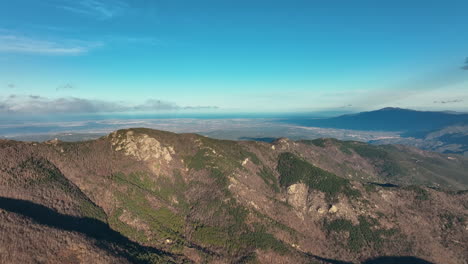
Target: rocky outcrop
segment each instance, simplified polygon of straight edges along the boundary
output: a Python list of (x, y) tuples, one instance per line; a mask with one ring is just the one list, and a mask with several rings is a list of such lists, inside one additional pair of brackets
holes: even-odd
[(112, 146), (115, 151), (121, 151), (128, 156), (132, 156), (141, 161), (156, 160), (168, 162), (172, 161), (172, 155), (175, 154), (173, 147), (169, 146), (164, 146), (157, 140), (145, 134), (139, 134), (135, 135), (133, 131), (129, 131), (124, 134), (115, 133), (111, 134), (112, 140)]
[(307, 209), (307, 199), (309, 190), (308, 186), (302, 183), (298, 183), (292, 185), (287, 188), (287, 202), (292, 206), (298, 211), (301, 212), (305, 212)]

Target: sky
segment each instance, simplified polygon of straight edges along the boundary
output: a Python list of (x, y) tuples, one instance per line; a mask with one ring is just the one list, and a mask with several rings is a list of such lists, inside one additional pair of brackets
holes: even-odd
[(423, 110), (441, 110), (468, 111), (468, 44), (468, 0), (385, 1), (339, 0), (322, 1), (228, 0), (40, 0), (0, 0), (0, 115), (19, 115), (142, 112), (146, 113), (167, 112), (266, 113), (271, 112), (356, 111), (371, 110), (390, 106)]

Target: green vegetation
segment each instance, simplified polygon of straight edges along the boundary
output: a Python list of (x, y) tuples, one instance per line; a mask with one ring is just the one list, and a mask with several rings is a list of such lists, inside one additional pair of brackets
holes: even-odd
[(259, 165), (261, 162), (257, 156), (253, 153), (248, 151), (242, 150), (241, 151), (241, 156), (248, 157), (250, 161), (256, 165)]
[(276, 177), (274, 176), (272, 171), (267, 167), (263, 167), (258, 174), (268, 186), (270, 186), (276, 193), (280, 192), (278, 181)]
[(351, 149), (356, 153), (362, 157), (372, 159), (380, 160), (384, 160), (388, 158), (388, 153), (384, 150), (380, 148), (377, 146), (370, 145), (365, 143), (350, 141), (344, 141), (340, 144), (344, 147), (348, 149)]
[(226, 195), (230, 197), (230, 193), (227, 189), (229, 182), (228, 178), (221, 170), (217, 169), (212, 169), (210, 170), (209, 171), (209, 176), (214, 179), (217, 186), (215, 187), (218, 187), (223, 190)]
[(263, 230), (259, 231), (248, 232), (243, 234), (240, 239), (241, 242), (252, 247), (264, 250), (272, 250), (281, 254), (285, 254), (290, 251), (287, 246), (282, 242), (276, 239), (272, 234), (268, 233)]
[(53, 184), (68, 193), (79, 190), (76, 187), (70, 183), (54, 165), (47, 160), (42, 158), (37, 159), (35, 158), (29, 158), (21, 163), (18, 167), (21, 170), (32, 170), (37, 177), (28, 181), (27, 184), (32, 185), (49, 184)]
[[(152, 178), (151, 179), (147, 173), (139, 172), (131, 173), (127, 175), (121, 173), (117, 173), (112, 176), (113, 180), (121, 184), (129, 184), (145, 192), (155, 196), (160, 199), (172, 204), (180, 209), (185, 210), (187, 209), (188, 205), (185, 200), (184, 192), (187, 188), (187, 186), (179, 172), (175, 170), (173, 173), (172, 177), (162, 176)], [(174, 200), (176, 202), (174, 205)]]
[(465, 217), (461, 216), (457, 216), (449, 212), (444, 213), (439, 215), (442, 223), (442, 227), (445, 229), (451, 229), (453, 228), (455, 224), (463, 224), (465, 221)]
[(288, 152), (280, 154), (278, 162), (277, 169), (280, 174), (280, 182), (281, 186), (286, 187), (299, 182), (303, 183), (309, 186), (309, 188), (321, 191), (325, 193), (328, 200), (334, 199), (340, 192), (350, 198), (355, 198), (361, 195), (359, 191), (352, 188), (350, 182), (346, 179), (339, 177), (334, 174), (312, 165), (306, 161), (291, 153)]
[(253, 228), (246, 224), (247, 210), (241, 206), (236, 205), (234, 200), (232, 199), (227, 202), (221, 202), (207, 211), (215, 210), (215, 218), (220, 219), (225, 219), (225, 222), (217, 226), (208, 225), (199, 223), (194, 225), (196, 226), (191, 239), (208, 247), (212, 246), (225, 249), (228, 254), (234, 255), (240, 252), (250, 252), (255, 249), (273, 250), (284, 255), (288, 250), (287, 246), (280, 242), (271, 234), (267, 233), (265, 228), (261, 225), (254, 225)]
[(344, 144), (342, 144), (347, 142), (345, 141), (340, 141), (334, 138), (317, 138), (319, 139), (309, 140), (304, 140), (300, 142), (310, 145), (314, 145), (319, 147), (324, 148), (328, 145), (334, 145), (338, 146), (341, 151), (346, 154), (351, 155), (352, 153), (352, 151)]
[(199, 242), (204, 245), (220, 247), (227, 247), (229, 246), (230, 238), (227, 232), (221, 228), (220, 227), (208, 226), (201, 225), (196, 227), (192, 237), (195, 241)]
[(322, 138), (313, 140), (308, 140), (300, 141), (304, 143), (324, 148), (328, 144), (337, 146), (343, 153), (350, 155), (354, 152), (362, 157), (370, 160), (376, 167), (380, 168), (381, 172), (386, 174), (389, 176), (394, 176), (399, 175), (403, 173), (403, 169), (398, 163), (391, 155), (389, 150), (389, 146), (376, 146), (361, 142), (353, 141), (341, 141), (336, 139), (328, 138)]
[[(178, 188), (184, 188), (184, 185), (180, 182), (182, 179), (175, 174), (175, 183), (169, 184), (168, 179), (162, 180), (165, 178), (160, 176), (160, 181), (167, 189), (156, 185), (145, 173), (136, 173), (125, 175), (120, 173), (113, 175), (113, 180), (117, 183), (125, 187), (125, 191), (116, 194), (122, 204), (121, 208), (126, 211), (118, 210), (111, 216), (110, 223), (116, 230), (131, 238), (141, 242), (150, 242), (159, 243), (166, 239), (173, 240), (172, 249), (176, 251), (180, 250), (185, 241), (183, 232), (185, 223), (183, 216), (165, 207), (157, 208), (149, 202), (148, 198), (152, 196), (156, 198), (171, 202), (171, 199), (177, 197), (178, 204), (174, 204), (182, 210), (186, 207), (182, 193), (178, 193)], [(131, 227), (119, 218), (126, 212), (126, 217), (136, 221), (139, 228)], [(147, 228), (152, 232), (144, 232)]]
[(26, 160), (19, 165), (19, 169), (24, 170), (33, 170), (37, 177), (26, 182), (28, 186), (42, 185), (43, 186), (52, 187), (52, 186), (61, 190), (74, 198), (72, 199), (78, 203), (78, 209), (83, 216), (96, 219), (107, 223), (107, 217), (104, 211), (90, 200), (86, 195), (82, 193), (80, 189), (73, 184), (51, 163), (45, 159), (37, 159), (31, 158)]
[(120, 208), (117, 209), (117, 210), (110, 215), (108, 220), (109, 224), (112, 228), (113, 229), (118, 231), (124, 235), (136, 241), (145, 243), (148, 242), (148, 238), (144, 232), (143, 230), (139, 230), (134, 227), (130, 226), (123, 222), (118, 219), (122, 216), (124, 209)]
[(163, 257), (155, 253), (151, 252), (134, 251), (130, 251), (129, 253), (136, 258), (139, 263), (155, 263), (153, 264), (160, 263), (174, 263), (174, 262), (171, 258), (165, 257)]
[(200, 170), (206, 168), (217, 168), (225, 172), (231, 171), (238, 168), (242, 168), (241, 164), (247, 157), (253, 164), (259, 165), (261, 160), (252, 152), (245, 150), (245, 147), (235, 141), (213, 139), (205, 137), (199, 137), (202, 145), (195, 155), (186, 157), (185, 159), (188, 167), (196, 170)]
[(107, 222), (107, 216), (103, 210), (91, 201), (87, 199), (82, 199), (80, 202), (80, 210), (84, 216), (92, 218), (99, 220), (103, 222)]
[[(216, 169), (211, 169), (209, 176), (215, 180), (216, 191), (210, 196), (190, 205), (198, 210), (202, 211), (205, 216), (193, 223), (194, 228), (192, 239), (196, 242), (206, 247), (222, 248), (229, 255), (239, 255), (254, 257), (251, 254), (256, 248), (268, 250), (274, 250), (282, 254), (288, 250), (286, 246), (272, 235), (266, 232), (264, 228), (254, 227), (253, 229), (246, 221), (249, 211), (238, 203), (227, 188), (227, 179), (222, 172)], [(196, 183), (203, 186), (191, 186), (194, 188), (211, 188), (201, 183)]]
[(363, 184), (364, 188), (368, 194), (369, 193), (376, 192), (377, 190), (377, 188), (375, 184), (370, 183), (367, 183)]
[[(238, 204), (228, 189), (229, 180), (226, 175), (231, 173), (236, 169), (244, 169), (241, 164), (247, 158), (253, 163), (257, 165), (261, 163), (257, 156), (253, 153), (245, 150), (245, 147), (233, 141), (217, 140), (202, 137), (201, 139), (202, 145), (200, 150), (192, 156), (186, 158), (186, 163), (189, 168), (197, 170), (206, 170), (211, 178), (215, 180), (210, 186), (206, 186), (206, 183), (200, 183), (192, 182), (190, 187), (195, 189), (202, 188), (215, 188), (216, 190), (213, 195), (199, 202), (191, 205), (201, 210), (207, 215), (207, 219), (202, 219), (198, 222), (193, 224), (195, 227), (192, 236), (193, 240), (207, 247), (214, 247), (226, 249), (227, 253), (232, 255), (245, 254), (247, 259), (252, 260), (253, 255), (245, 252), (252, 252), (256, 248), (267, 250), (274, 250), (281, 253), (287, 252), (287, 247), (272, 235), (268, 233), (263, 229), (259, 230), (251, 228), (246, 222), (248, 210)], [(280, 191), (278, 181), (271, 170), (264, 166), (260, 171), (259, 175), (265, 182), (269, 186), (278, 193)], [(203, 185), (197, 187), (193, 184)]]
[(322, 138), (317, 138), (319, 139), (309, 140), (302, 140), (301, 142), (309, 145), (313, 145), (323, 148), (327, 147), (326, 146), (326, 142), (330, 139)]
[(274, 230), (276, 229), (281, 230), (286, 232), (295, 240), (297, 240), (298, 232), (292, 228), (277, 221), (273, 219), (268, 216), (257, 211), (253, 211), (253, 212), (262, 222), (265, 226), (269, 228)]
[[(200, 137), (201, 143), (201, 148), (192, 156), (186, 157), (186, 163), (189, 168), (196, 170), (206, 170), (211, 178), (215, 180), (209, 187), (204, 183), (191, 183), (191, 188), (214, 188), (217, 190), (208, 198), (191, 205), (206, 213), (208, 219), (195, 223), (195, 229), (191, 238), (205, 246), (223, 248), (230, 254), (239, 254), (239, 252), (253, 252), (252, 250), (256, 248), (268, 250), (274, 250), (278, 252), (286, 252), (287, 248), (283, 243), (278, 241), (274, 236), (262, 230), (252, 230), (246, 222), (246, 218), (248, 214), (248, 210), (238, 204), (228, 189), (229, 181), (227, 175), (238, 169), (244, 169), (241, 164), (247, 158), (256, 165), (260, 165), (261, 163), (257, 156), (253, 153), (246, 150), (246, 147), (234, 141), (218, 140), (202, 137)], [(259, 176), (276, 192), (280, 192), (278, 181), (271, 170), (264, 166), (259, 172)], [(199, 184), (204, 186), (194, 186), (194, 184)], [(249, 253), (246, 257), (252, 257)]]
[(156, 237), (150, 237), (149, 240), (160, 239), (170, 239), (174, 241), (179, 241), (182, 237), (181, 232), (183, 231), (184, 223), (183, 217), (176, 214), (167, 208), (164, 207), (160, 208), (153, 208), (145, 196), (145, 194), (140, 191), (134, 189), (118, 196), (123, 204), (123, 206), (132, 216), (141, 220), (150, 227), (152, 233), (156, 233)]
[(385, 146), (378, 146), (370, 145), (365, 143), (352, 141), (341, 141), (340, 149), (345, 153), (349, 153), (351, 149), (357, 154), (364, 158), (368, 159), (376, 166), (380, 168), (381, 172), (386, 174), (389, 176), (395, 176), (401, 174), (403, 171), (402, 167), (394, 160)]
[(197, 226), (193, 234), (193, 239), (206, 246), (213, 246), (227, 249), (232, 254), (239, 252), (246, 252), (254, 250), (252, 249), (272, 250), (281, 254), (286, 254), (290, 249), (282, 242), (278, 240), (271, 234), (266, 232), (264, 228), (256, 226), (253, 230), (249, 230), (249, 227), (245, 226), (242, 233), (238, 234), (234, 234), (219, 227), (207, 226), (201, 225)]
[(398, 232), (394, 229), (384, 230), (386, 229), (380, 229), (377, 220), (371, 218), (367, 218), (363, 216), (359, 216), (359, 224), (355, 225), (350, 221), (346, 219), (336, 219), (330, 222), (326, 221), (325, 220), (324, 227), (330, 235), (333, 232), (341, 233), (339, 232), (347, 232), (348, 234), (347, 247), (353, 251), (358, 252), (364, 247), (368, 247), (381, 248), (384, 243), (388, 237), (392, 236)]
[(186, 158), (187, 163), (186, 161), (188, 167), (196, 170), (200, 170), (207, 167), (210, 161), (209, 157), (208, 150), (204, 149), (201, 149), (194, 155), (188, 158)]
[(245, 147), (240, 144), (236, 141), (224, 140), (213, 139), (205, 137), (203, 137), (202, 140), (204, 146), (209, 147), (213, 149), (217, 152), (224, 156), (233, 158), (239, 162), (242, 162), (245, 158), (249, 158), (253, 163), (257, 165), (261, 163), (257, 156), (253, 153), (246, 150), (245, 151)]
[(366, 159), (374, 166), (381, 177), (386, 178), (387, 181), (404, 183), (419, 184), (437, 184), (451, 189), (458, 188), (463, 188), (461, 184), (466, 183), (466, 172), (468, 169), (468, 163), (464, 162), (454, 162), (443, 155), (427, 155), (413, 150), (392, 145), (373, 145), (361, 142), (353, 141), (341, 141), (334, 139), (315, 139), (317, 140), (302, 141), (303, 143), (323, 147), (335, 146), (344, 153), (351, 155), (356, 154)]
[[(109, 224), (113, 229), (118, 231), (125, 236), (131, 239), (139, 242), (144, 243), (148, 242), (148, 239), (143, 231), (130, 226), (120, 221), (119, 218), (123, 213), (123, 209), (120, 208), (110, 216), (109, 220)], [(135, 258), (141, 263), (160, 263), (164, 262), (161, 256), (155, 253), (146, 251), (135, 250), (132, 248), (127, 248), (128, 253)]]
[(242, 206), (238, 205), (235, 199), (230, 194), (213, 192), (214, 195), (205, 197), (197, 202), (191, 203), (192, 207), (195, 207), (205, 215), (208, 219), (207, 223), (200, 223), (205, 224), (215, 225), (225, 228), (223, 229), (233, 235), (236, 233), (242, 232), (246, 226), (245, 221), (249, 211)]
[(349, 148), (345, 145), (340, 144), (339, 147), (340, 151), (341, 151), (346, 154), (348, 155), (352, 155), (353, 153), (350, 148)]
[(430, 196), (429, 192), (421, 187), (419, 186), (413, 185), (411, 185), (403, 188), (406, 190), (407, 190), (411, 191), (415, 193), (415, 199), (422, 201), (424, 201), (429, 200)]

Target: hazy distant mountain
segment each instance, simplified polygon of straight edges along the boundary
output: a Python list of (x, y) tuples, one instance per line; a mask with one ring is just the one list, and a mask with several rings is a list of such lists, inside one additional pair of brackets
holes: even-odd
[(417, 147), (421, 149), (447, 153), (468, 154), (468, 114), (448, 111), (441, 112), (419, 111), (397, 108), (385, 108), (379, 110), (339, 116), (330, 118), (314, 119), (298, 118), (283, 120), (285, 122), (305, 126), (325, 128), (344, 129), (356, 130), (357, 134), (363, 131), (391, 131), (400, 133), (400, 137), (390, 137), (368, 141), (369, 143), (378, 144), (402, 144)]
[(284, 121), (306, 126), (333, 128), (360, 130), (370, 130), (411, 132), (413, 133), (441, 129), (448, 126), (463, 124), (468, 124), (468, 114), (448, 112), (442, 112), (420, 111), (397, 108), (384, 108), (379, 110), (339, 116), (337, 117), (318, 119), (300, 119), (300, 118), (284, 120)]
[(462, 263), (466, 258), (466, 207), (468, 193), (459, 189), (467, 189), (468, 158), (429, 152), (402, 146), (375, 146), (360, 142), (323, 139), (308, 141), (294, 141), (284, 138), (271, 142), (218, 140), (194, 134), (179, 134), (141, 128), (120, 130), (98, 139), (82, 142), (63, 142), (56, 140), (41, 143), (0, 140), (0, 263), (305, 263)]

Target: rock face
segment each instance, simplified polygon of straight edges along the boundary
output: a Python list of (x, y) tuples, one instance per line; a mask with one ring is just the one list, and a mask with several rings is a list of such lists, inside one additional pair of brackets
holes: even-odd
[(338, 208), (334, 205), (331, 205), (328, 211), (330, 213), (334, 213), (338, 212)]
[(169, 162), (173, 159), (171, 155), (175, 154), (173, 147), (169, 146), (168, 147), (162, 146), (160, 142), (154, 138), (149, 136), (145, 134), (139, 134), (135, 136), (133, 131), (129, 131), (124, 134), (119, 133), (115, 133), (111, 134), (112, 140), (111, 140), (115, 151), (122, 151), (125, 155), (134, 157), (138, 160), (143, 161), (162, 161)]
[(309, 189), (308, 186), (302, 183), (298, 183), (292, 185), (287, 188), (287, 192), (288, 196), (287, 198), (287, 202), (297, 210), (300, 212), (303, 212), (307, 210), (307, 203), (308, 193)]

